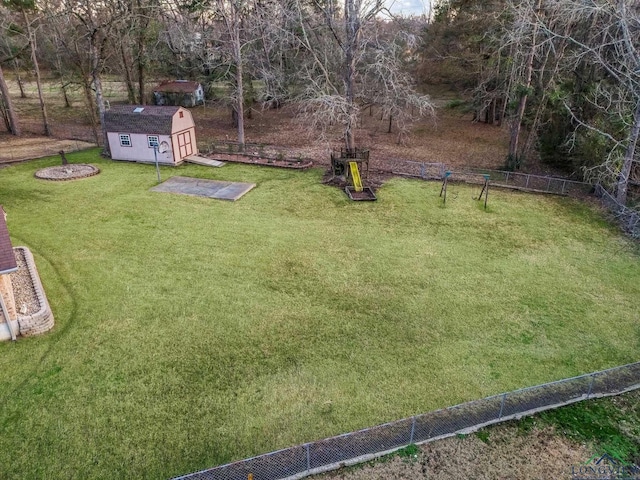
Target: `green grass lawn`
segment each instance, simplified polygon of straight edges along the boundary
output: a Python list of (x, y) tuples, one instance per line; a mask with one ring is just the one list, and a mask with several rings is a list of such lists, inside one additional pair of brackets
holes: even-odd
[(56, 158), (0, 169), (0, 201), (5, 207), (13, 243), (31, 248), (57, 322), (52, 333), (0, 345), (0, 478), (167, 478), (249, 456), (493, 394), (639, 360), (640, 337), (640, 258), (637, 250), (595, 211), (578, 201), (491, 190), (487, 213), (472, 199), (475, 189), (451, 184), (446, 208), (438, 200), (440, 184), (396, 179), (379, 189), (377, 203), (351, 203), (340, 190), (320, 184), (322, 171), (297, 172), (230, 164), (220, 169), (194, 166), (162, 169), (163, 177), (181, 175), (258, 183), (256, 188), (236, 203), (150, 192), (155, 183), (154, 166), (104, 161), (94, 151), (68, 155), (71, 161), (93, 163), (103, 170), (99, 176), (71, 182), (45, 182), (32, 177), (36, 169), (58, 163)]

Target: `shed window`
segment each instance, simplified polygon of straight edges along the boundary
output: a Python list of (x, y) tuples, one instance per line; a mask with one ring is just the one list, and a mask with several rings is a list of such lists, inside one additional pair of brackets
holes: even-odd
[(119, 137), (120, 142), (120, 146), (127, 147), (131, 147), (131, 139), (129, 134), (120, 134)]
[(147, 137), (148, 143), (148, 147), (151, 148), (158, 147), (159, 145), (159, 140), (158, 136), (149, 136)]
[(182, 111), (180, 111), (179, 114), (179, 118), (183, 118), (184, 116)]

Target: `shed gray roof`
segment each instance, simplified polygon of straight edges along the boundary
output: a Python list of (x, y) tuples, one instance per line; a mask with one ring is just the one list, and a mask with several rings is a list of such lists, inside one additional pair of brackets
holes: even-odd
[[(181, 108), (177, 106), (149, 106), (127, 105), (115, 105), (105, 112), (105, 126), (107, 132), (169, 135), (172, 131), (172, 116)], [(135, 114), (134, 109), (144, 109), (140, 112)]]
[(17, 270), (17, 265), (12, 245), (10, 240), (5, 218), (4, 211), (0, 205), (0, 274), (5, 274)]

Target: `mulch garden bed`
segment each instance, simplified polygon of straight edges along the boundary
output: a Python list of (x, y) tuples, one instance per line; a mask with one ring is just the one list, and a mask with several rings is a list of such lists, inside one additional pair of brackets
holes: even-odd
[(296, 169), (300, 170), (309, 168), (313, 166), (313, 161), (306, 159), (302, 160), (284, 159), (277, 159), (252, 155), (232, 154), (212, 153), (207, 155), (207, 157), (216, 160), (227, 162), (231, 162), (260, 165), (281, 168)]

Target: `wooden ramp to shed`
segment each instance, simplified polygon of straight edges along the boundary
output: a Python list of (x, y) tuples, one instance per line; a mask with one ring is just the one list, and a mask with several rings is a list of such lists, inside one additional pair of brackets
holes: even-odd
[(173, 193), (204, 197), (232, 201), (236, 201), (256, 186), (255, 184), (235, 182), (228, 182), (202, 179), (178, 176), (174, 176), (150, 190), (157, 192)]
[(226, 164), (225, 163), (217, 160), (215, 160), (197, 155), (192, 155), (184, 158), (185, 162), (208, 166), (216, 167), (220, 167)]

